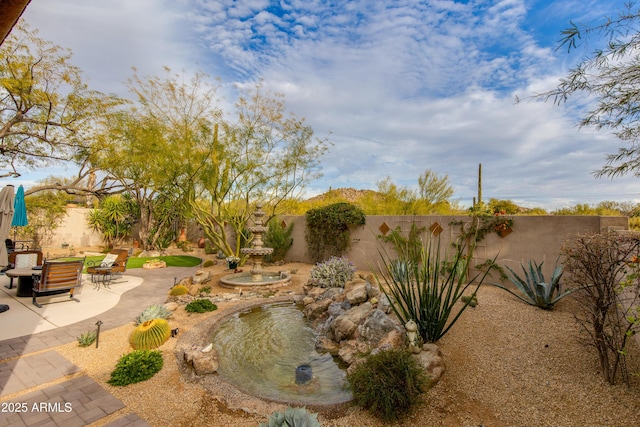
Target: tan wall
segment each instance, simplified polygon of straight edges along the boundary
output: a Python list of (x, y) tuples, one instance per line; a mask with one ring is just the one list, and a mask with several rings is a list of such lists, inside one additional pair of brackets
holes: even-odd
[[(578, 233), (604, 231), (610, 229), (628, 230), (628, 217), (578, 216), (515, 216), (510, 218), (514, 220), (513, 232), (504, 237), (491, 232), (479, 244), (475, 253), (475, 265), (497, 256), (497, 263), (519, 269), (520, 262), (527, 262), (531, 259), (538, 262), (545, 261), (545, 273), (549, 274), (558, 256), (564, 240), (572, 234)], [(346, 256), (359, 269), (367, 269), (381, 259), (378, 251), (382, 246), (377, 236), (381, 234), (380, 227), (384, 222), (391, 230), (399, 225), (404, 232), (409, 230), (413, 220), (419, 226), (429, 227), (436, 222), (445, 230), (441, 234), (443, 247), (459, 234), (459, 225), (449, 225), (454, 221), (470, 221), (470, 217), (438, 216), (367, 216), (367, 224), (351, 230), (352, 246)], [(280, 218), (287, 224), (294, 223), (292, 248), (288, 251), (286, 259), (290, 261), (312, 262), (306, 253), (305, 233), (306, 221), (304, 216), (287, 216)]]
[[(499, 265), (506, 264), (513, 268), (518, 268), (520, 262), (532, 259), (539, 262), (545, 260), (547, 268), (551, 269), (559, 253), (563, 242), (569, 235), (584, 232), (604, 231), (610, 229), (628, 230), (628, 217), (576, 216), (515, 216), (510, 218), (514, 219), (513, 232), (503, 238), (492, 232), (480, 243), (475, 253), (476, 263), (495, 257)], [(382, 242), (376, 236), (381, 234), (380, 227), (384, 222), (391, 230), (399, 225), (404, 232), (408, 231), (413, 220), (419, 226), (429, 227), (437, 221), (444, 230), (441, 235), (443, 246), (456, 237), (459, 231), (459, 226), (450, 224), (454, 221), (469, 221), (470, 217), (458, 216), (368, 216), (366, 225), (352, 230), (352, 247), (346, 255), (359, 269), (367, 269), (381, 258), (378, 253)], [(64, 242), (77, 247), (102, 246), (101, 235), (89, 229), (85, 218), (90, 209), (84, 208), (69, 208), (66, 216), (56, 231), (49, 246), (60, 247)], [(284, 216), (279, 219), (287, 224), (294, 223), (293, 236), (293, 245), (286, 257), (288, 261), (312, 262), (306, 253), (305, 233), (306, 221), (305, 216)], [(188, 236), (190, 240), (197, 241), (201, 234), (200, 227), (190, 227)]]
[(81, 247), (101, 246), (103, 243), (100, 233), (92, 231), (87, 225), (86, 216), (91, 210), (90, 208), (67, 208), (67, 214), (63, 219), (59, 226), (55, 230), (50, 242), (42, 242), (45, 247), (61, 247), (64, 242), (76, 248)]

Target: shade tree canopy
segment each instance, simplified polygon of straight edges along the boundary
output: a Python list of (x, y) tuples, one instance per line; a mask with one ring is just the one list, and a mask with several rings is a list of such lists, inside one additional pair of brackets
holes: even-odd
[(20, 22), (6, 39), (0, 48), (0, 177), (17, 177), (25, 170), (31, 170), (54, 164), (73, 162), (79, 165), (79, 179), (63, 184), (59, 182), (49, 183), (45, 189), (74, 190), (69, 184), (75, 185), (76, 192), (86, 191), (86, 179), (93, 171), (88, 165), (87, 158), (92, 149), (94, 131), (100, 119), (121, 102), (117, 97), (90, 90), (83, 80), (80, 69), (70, 63), (72, 53), (38, 37), (37, 31)]
[(589, 48), (596, 46), (578, 65), (570, 69), (566, 77), (562, 78), (556, 88), (537, 96), (546, 99), (551, 99), (557, 103), (565, 103), (571, 98), (579, 98), (585, 96), (594, 102), (580, 121), (580, 126), (611, 130), (626, 146), (619, 148), (618, 152), (607, 156), (605, 165), (594, 175), (614, 177), (631, 173), (640, 177), (640, 146), (637, 141), (640, 136), (640, 94), (638, 90), (640, 86), (640, 57), (638, 53), (640, 46), (640, 8), (636, 2), (629, 2), (612, 17), (604, 17), (601, 23), (593, 25), (583, 25), (572, 22), (569, 28), (563, 30), (559, 48), (565, 48), (570, 52), (580, 48)]

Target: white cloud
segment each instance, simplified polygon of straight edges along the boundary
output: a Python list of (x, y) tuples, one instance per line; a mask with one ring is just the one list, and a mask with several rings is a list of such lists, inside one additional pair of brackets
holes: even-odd
[(603, 165), (605, 153), (615, 152), (620, 143), (610, 135), (574, 126), (585, 100), (564, 107), (542, 102), (514, 102), (514, 93), (523, 98), (553, 88), (575, 57), (555, 50), (560, 28), (567, 26), (570, 19), (590, 20), (611, 12), (614, 0), (568, 0), (550, 3), (519, 0), (471, 1), (420, 0), (327, 2), (322, 0), (266, 1), (199, 0), (153, 1), (51, 0), (31, 3), (24, 16), (46, 38), (75, 51), (74, 57), (99, 90), (113, 90), (131, 74), (131, 65), (139, 68), (142, 74), (158, 74), (164, 64), (187, 71), (202, 68), (211, 75), (223, 77), (226, 92), (235, 84), (250, 85), (261, 77), (271, 89), (285, 93), (288, 107), (311, 125), (320, 138), (328, 136), (335, 144), (323, 162), (324, 179), (311, 185), (312, 194), (342, 186), (372, 188), (388, 175), (400, 185), (416, 185), (418, 176), (427, 168), (449, 176), (459, 198), (468, 204), (476, 193), (477, 163), (483, 163), (485, 197), (508, 198), (525, 205), (541, 205), (553, 208), (566, 204), (616, 199), (630, 200), (638, 197), (634, 179), (595, 180), (590, 173)]

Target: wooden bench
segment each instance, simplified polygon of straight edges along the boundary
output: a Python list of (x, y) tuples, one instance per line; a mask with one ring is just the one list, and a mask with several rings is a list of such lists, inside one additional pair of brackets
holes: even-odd
[(50, 296), (70, 292), (70, 299), (79, 302), (79, 300), (73, 297), (74, 290), (82, 285), (82, 272), (84, 264), (84, 258), (76, 260), (70, 261), (45, 261), (40, 275), (34, 273), (33, 297), (32, 301), (35, 306), (42, 308), (41, 304), (37, 303), (36, 297), (41, 296)]

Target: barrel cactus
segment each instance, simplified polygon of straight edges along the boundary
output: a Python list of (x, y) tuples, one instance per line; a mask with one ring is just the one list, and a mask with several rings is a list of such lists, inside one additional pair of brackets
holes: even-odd
[(146, 321), (135, 328), (130, 337), (130, 343), (135, 350), (150, 350), (158, 347), (168, 340), (171, 335), (171, 330), (167, 320), (157, 318)]
[(135, 326), (139, 325), (149, 320), (152, 320), (157, 318), (164, 319), (168, 319), (173, 313), (163, 305), (151, 305), (144, 309), (142, 313), (135, 319)]
[(177, 296), (184, 295), (188, 293), (188, 289), (186, 286), (182, 285), (176, 285), (171, 288), (169, 292), (169, 295), (173, 296)]

